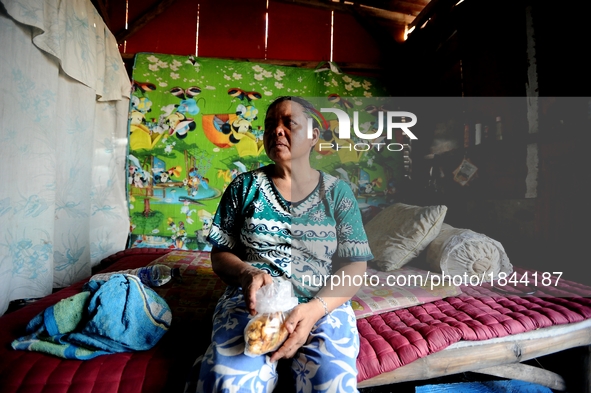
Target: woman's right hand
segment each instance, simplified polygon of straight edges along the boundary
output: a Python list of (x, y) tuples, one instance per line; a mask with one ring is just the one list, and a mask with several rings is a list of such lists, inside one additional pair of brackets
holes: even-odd
[(252, 315), (256, 314), (255, 305), (256, 307), (256, 291), (264, 285), (272, 283), (272, 279), (270, 275), (246, 262), (245, 262), (232, 252), (213, 247), (211, 254), (212, 267), (214, 272), (228, 285), (239, 286), (242, 288), (247, 310)]
[(256, 315), (256, 293), (262, 286), (273, 283), (270, 275), (262, 270), (259, 269), (252, 266), (246, 266), (240, 276), (240, 281), (247, 310), (252, 315)]

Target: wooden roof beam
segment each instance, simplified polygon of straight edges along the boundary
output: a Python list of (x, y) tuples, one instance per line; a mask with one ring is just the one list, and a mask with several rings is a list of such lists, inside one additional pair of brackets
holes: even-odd
[(400, 13), (407, 14), (414, 16), (418, 15), (426, 5), (428, 1), (424, 4), (416, 2), (400, 0), (347, 0), (355, 4), (362, 4), (373, 7)]
[(402, 13), (385, 10), (360, 4), (360, 5), (354, 7), (358, 10), (363, 10), (362, 12), (369, 17), (374, 17), (384, 19), (403, 25), (409, 25), (414, 20), (414, 16)]
[(342, 2), (322, 2), (314, 0), (272, 0), (283, 3), (298, 5), (347, 13), (354, 14), (356, 9), (362, 9), (365, 15), (377, 18), (388, 20), (397, 24), (402, 25), (409, 24), (413, 21), (414, 17), (410, 15), (365, 5), (364, 5), (349, 1), (354, 4), (349, 4)]
[(426, 22), (434, 15), (442, 10), (454, 8), (452, 7), (461, 0), (431, 0), (425, 7), (417, 17), (409, 24), (409, 28), (415, 27), (420, 27)]

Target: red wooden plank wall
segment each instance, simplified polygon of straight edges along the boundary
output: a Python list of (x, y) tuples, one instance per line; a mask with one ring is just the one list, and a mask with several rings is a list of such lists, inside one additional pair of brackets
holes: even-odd
[(266, 0), (227, 0), (219, 1), (200, 1), (199, 24), (199, 41), (198, 56), (205, 57), (244, 58), (264, 58), (265, 48), (265, 20)]
[[(147, 23), (144, 27), (127, 40), (126, 44), (119, 46), (122, 53), (151, 52), (183, 55), (194, 54), (196, 46), (197, 12), (199, 3), (191, 0), (177, 0), (165, 11), (156, 18)], [(125, 1), (112, 2), (110, 19), (112, 32), (116, 33), (125, 27)], [(128, 19), (130, 23), (160, 0), (128, 0)]]
[[(318, 61), (331, 60), (331, 11), (269, 1), (267, 10), (267, 0), (200, 0), (177, 0), (167, 10), (147, 24), (120, 46), (121, 53), (149, 52), (184, 55), (197, 54), (202, 57), (307, 61)], [(335, 12), (333, 22), (332, 57), (335, 62), (379, 64), (381, 50), (369, 34), (351, 15)], [(116, 34), (125, 28), (126, 1), (111, 2), (110, 12), (111, 31)], [(129, 25), (144, 12), (150, 9), (158, 0), (127, 0)], [(266, 13), (268, 13), (268, 29), (267, 45), (265, 49)]]
[(269, 7), (269, 30), (267, 58), (281, 60), (296, 60), (313, 61), (330, 60), (331, 11), (275, 2), (270, 2)]

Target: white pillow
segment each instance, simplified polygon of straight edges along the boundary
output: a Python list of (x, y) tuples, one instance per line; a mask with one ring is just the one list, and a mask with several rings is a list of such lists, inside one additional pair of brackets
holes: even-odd
[(471, 276), (479, 276), (485, 283), (496, 278), (500, 272), (509, 274), (513, 271), (513, 267), (501, 243), (482, 234), (466, 229), (455, 228), (447, 224), (443, 224), (439, 234), (427, 247), (426, 260), (431, 269), (438, 272), (443, 272), (447, 275), (452, 276), (457, 275), (465, 278), (465, 284), (468, 284)]
[(447, 207), (443, 205), (429, 206), (423, 207), (398, 203), (385, 209), (376, 216), (365, 226), (370, 248), (374, 256), (374, 261), (381, 270), (388, 271), (399, 269), (418, 255), (439, 233), (447, 211)]

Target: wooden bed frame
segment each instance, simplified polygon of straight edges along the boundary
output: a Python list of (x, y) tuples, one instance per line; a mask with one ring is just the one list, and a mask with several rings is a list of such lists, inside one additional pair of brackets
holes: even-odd
[(520, 363), (529, 360), (573, 348), (586, 346), (585, 362), (582, 366), (584, 393), (591, 393), (591, 364), (590, 360), (591, 348), (591, 319), (573, 324), (554, 326), (533, 331), (484, 341), (461, 341), (450, 346), (439, 352), (434, 353), (394, 370), (363, 381), (358, 384), (359, 388), (371, 387), (396, 383), (428, 379), (466, 372), (474, 372), (506, 378), (517, 379), (542, 385), (557, 391), (566, 391), (566, 383), (562, 376), (551, 371)]

